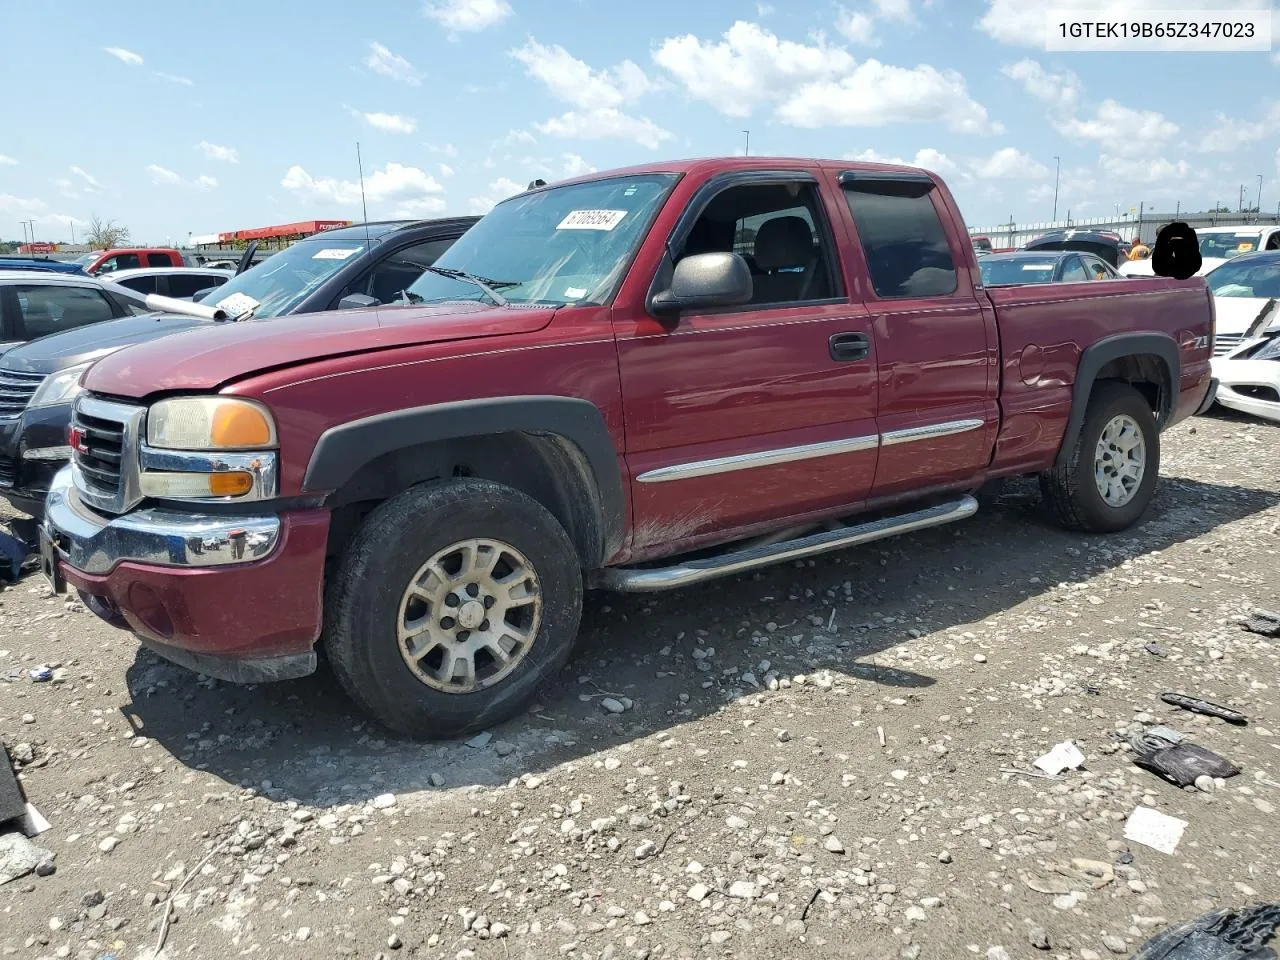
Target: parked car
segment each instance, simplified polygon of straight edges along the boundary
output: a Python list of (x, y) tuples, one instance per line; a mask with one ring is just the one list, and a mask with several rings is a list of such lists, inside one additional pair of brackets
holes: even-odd
[[(1257, 226), (1244, 225), (1202, 228), (1196, 231), (1203, 263), (1197, 275), (1205, 275), (1232, 259), (1251, 253), (1280, 250), (1280, 226)], [(1152, 260), (1148, 259), (1129, 262), (1121, 265), (1121, 273), (1132, 276), (1153, 276)]]
[(131, 630), (160, 655), (214, 677), (249, 683), (311, 673), (322, 626), (329, 663), (356, 702), (386, 725), (414, 736), (449, 736), (493, 724), (521, 709), (566, 660), (578, 630), (584, 585), (624, 591), (668, 590), (961, 519), (977, 511), (974, 490), (990, 479), (1035, 473), (1058, 520), (1096, 533), (1126, 529), (1148, 510), (1159, 471), (1159, 431), (1199, 411), (1209, 399), (1212, 305), (1203, 279), (983, 289), (966, 227), (945, 184), (927, 170), (846, 162), (740, 158), (657, 163), (536, 187), (501, 203), (404, 291), (405, 307), (202, 327), (105, 357), (87, 371), (70, 432), (74, 463), (55, 477), (42, 530), (42, 562), (57, 591), (74, 587), (98, 616)]
[(972, 244), (976, 253), (983, 254), (993, 252), (993, 246), (990, 238), (984, 235), (976, 235), (971, 237)]
[(1216, 316), (1215, 356), (1223, 356), (1232, 352), (1244, 342), (1250, 330), (1264, 313), (1272, 313), (1280, 296), (1280, 250), (1240, 256), (1225, 262), (1206, 275), (1205, 279), (1213, 296)]
[(82, 269), (90, 275), (98, 275), (145, 267), (182, 267), (188, 265), (180, 251), (169, 248), (114, 248), (106, 251), (95, 251), (79, 259)]
[(235, 269), (212, 269), (192, 267), (161, 267), (117, 271), (110, 274), (111, 281), (144, 294), (156, 294), (181, 299), (189, 299), (223, 285), (235, 276)]
[(1270, 326), (1226, 355), (1213, 358), (1213, 372), (1218, 381), (1217, 402), (1226, 407), (1280, 423), (1280, 321), (1273, 321)]
[[(149, 313), (47, 338), (18, 348), (0, 358), (0, 417), (0, 465), (13, 464), (7, 473), (0, 468), (0, 493), (21, 511), (39, 518), (52, 476), (71, 456), (64, 439), (81, 377), (91, 363), (119, 349), (192, 328), (212, 325), (210, 320), (190, 315)], [(345, 297), (355, 295), (363, 306), (372, 295), (392, 300), (478, 219), (468, 217), (427, 221), (397, 221), (332, 231), (300, 242), (217, 287), (197, 306), (212, 306), (230, 300), (242, 316), (246, 307), (259, 319), (290, 314), (311, 314), (339, 307)], [(38, 461), (23, 454), (31, 447), (44, 451)], [(87, 284), (102, 283), (85, 277)]]
[(1129, 245), (1119, 234), (1108, 231), (1073, 229), (1051, 231), (1024, 244), (1022, 249), (1039, 252), (1055, 250), (1085, 252), (1094, 255), (1115, 269), (1127, 260)]
[(59, 261), (44, 257), (30, 257), (14, 255), (2, 255), (0, 259), (0, 270), (8, 271), (12, 270), (52, 272), (61, 274), (86, 275), (82, 268), (76, 263)]
[(1091, 253), (1059, 252), (1060, 251), (995, 253), (982, 256), (979, 261), (981, 275), (985, 286), (1006, 286), (1036, 283), (1057, 283), (1124, 279), (1115, 269)]

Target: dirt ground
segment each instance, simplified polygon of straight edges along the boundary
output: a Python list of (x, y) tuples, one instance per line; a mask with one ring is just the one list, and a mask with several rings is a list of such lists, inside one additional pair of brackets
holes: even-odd
[[(393, 738), (357, 714), (327, 675), (252, 689), (205, 680), (158, 660), (32, 576), (0, 593), (0, 734), (16, 755), (27, 795), (54, 826), (34, 842), (53, 854), (56, 871), (0, 884), (0, 956), (134, 959), (153, 956), (180, 957), (642, 957), (1095, 958), (1130, 954), (1153, 933), (1214, 908), (1280, 899), (1280, 707), (1276, 693), (1279, 645), (1241, 627), (1254, 607), (1280, 609), (1280, 426), (1218, 415), (1181, 425), (1165, 436), (1163, 479), (1147, 521), (1122, 536), (1084, 537), (1054, 528), (1032, 483), (1018, 483), (968, 522), (685, 592), (649, 597), (591, 596), (578, 656), (530, 713), (467, 743), (417, 744)], [(1244, 772), (1207, 792), (1178, 788), (1135, 766), (1115, 735), (1157, 721), (1236, 762)], [(1124, 819), (1142, 805), (1188, 822), (1172, 856), (1123, 839)], [(1164, 691), (1195, 693), (1248, 714), (1247, 727), (1198, 716), (1160, 702)], [(1034, 759), (1064, 739), (1080, 745), (1086, 764), (1053, 780), (1026, 775)], [(33, 682), (29, 670), (57, 667), (53, 681)], [(608, 696), (633, 706), (618, 715), (601, 707)]]

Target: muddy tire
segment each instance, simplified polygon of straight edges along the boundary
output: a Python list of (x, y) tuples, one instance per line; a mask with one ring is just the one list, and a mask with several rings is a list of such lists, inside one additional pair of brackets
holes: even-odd
[(582, 575), (574, 547), (556, 519), (540, 504), (516, 490), (489, 481), (469, 479), (414, 487), (384, 503), (371, 513), (349, 543), (327, 590), (324, 646), (338, 680), (357, 705), (391, 729), (417, 739), (449, 738), (485, 728), (513, 716), (533, 699), (540, 684), (560, 670), (572, 650), (581, 617)]
[(1149, 507), (1159, 473), (1160, 435), (1148, 401), (1132, 386), (1115, 382), (1101, 382), (1095, 386), (1079, 436), (1064, 466), (1040, 474), (1041, 494), (1060, 523), (1069, 529), (1100, 533), (1124, 530), (1138, 521)]

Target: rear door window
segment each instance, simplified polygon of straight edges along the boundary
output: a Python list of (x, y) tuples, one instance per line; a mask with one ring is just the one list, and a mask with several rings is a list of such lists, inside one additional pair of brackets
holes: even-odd
[(143, 275), (116, 279), (116, 283), (144, 294), (153, 294), (158, 292), (158, 277), (151, 275)]
[(165, 267), (174, 266), (171, 256), (166, 253), (147, 253), (147, 265), (153, 267)]
[(933, 202), (932, 190), (921, 193), (919, 185), (873, 180), (853, 180), (845, 185), (845, 197), (855, 224), (875, 293), (881, 298), (935, 297), (954, 294), (958, 286), (955, 264), (942, 222)]
[(1086, 270), (1079, 257), (1071, 257), (1063, 269), (1061, 278), (1061, 282), (1078, 282), (1093, 279)]
[(198, 292), (220, 286), (226, 282), (228, 278), (223, 276), (204, 274), (195, 274), (175, 273), (167, 276), (170, 297), (187, 298), (192, 297)]
[(114, 315), (110, 302), (96, 289), (63, 285), (24, 285), (16, 288), (25, 339), (33, 339), (111, 319)]

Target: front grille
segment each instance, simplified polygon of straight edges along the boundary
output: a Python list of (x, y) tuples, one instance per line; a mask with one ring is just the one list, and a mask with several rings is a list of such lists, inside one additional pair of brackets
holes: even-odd
[(1219, 333), (1215, 335), (1214, 348), (1214, 356), (1223, 356), (1235, 349), (1245, 340), (1244, 334), (1226, 333)]
[(140, 502), (138, 468), (138, 447), (145, 408), (105, 401), (91, 395), (83, 395), (76, 403), (72, 418), (72, 430), (79, 435), (73, 443), (72, 459), (75, 485), (82, 501), (97, 509), (113, 513), (123, 513)]
[(11, 487), (16, 483), (17, 467), (17, 462), (11, 457), (0, 455), (0, 486)]
[(20, 416), (47, 375), (13, 371), (0, 369), (0, 419), (9, 419)]

